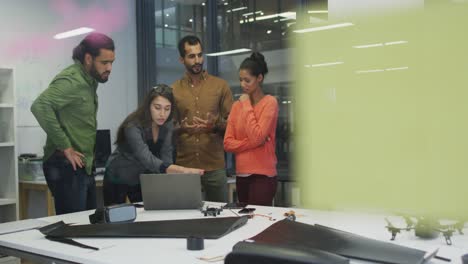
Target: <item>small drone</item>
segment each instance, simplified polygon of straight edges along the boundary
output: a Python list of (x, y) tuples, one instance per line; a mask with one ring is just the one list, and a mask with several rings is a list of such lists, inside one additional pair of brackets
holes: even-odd
[(402, 231), (402, 230), (406, 231), (415, 230), (415, 236), (423, 238), (433, 238), (437, 237), (441, 233), (444, 237), (447, 245), (452, 245), (451, 237), (456, 230), (459, 234), (464, 235), (463, 230), (465, 222), (463, 221), (456, 222), (455, 224), (451, 224), (443, 225), (438, 221), (430, 218), (424, 217), (418, 217), (402, 216), (405, 220), (407, 226), (405, 228), (401, 228), (395, 227), (386, 217), (385, 219), (387, 223), (386, 229), (392, 234), (391, 240), (395, 240), (396, 235)]
[(207, 208), (203, 210), (202, 208), (201, 212), (205, 215), (203, 216), (212, 216), (216, 217), (216, 216), (221, 214), (219, 213), (223, 211), (223, 209), (222, 208), (210, 207), (205, 207)]
[(285, 216), (287, 220), (294, 221), (296, 221), (296, 216), (295, 211), (291, 210), (289, 211), (284, 213), (284, 217)]

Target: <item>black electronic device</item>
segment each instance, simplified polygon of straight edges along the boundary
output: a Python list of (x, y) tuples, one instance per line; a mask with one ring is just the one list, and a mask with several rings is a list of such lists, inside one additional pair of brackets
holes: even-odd
[(252, 213), (257, 209), (253, 208), (248, 208), (246, 207), (237, 212), (240, 214), (248, 214)]
[(203, 210), (202, 208), (201, 212), (205, 215), (203, 216), (216, 216), (221, 214), (219, 213), (223, 211), (223, 209), (221, 208), (211, 207), (207, 207), (207, 208)]
[(21, 159), (28, 159), (37, 158), (37, 154), (31, 153), (22, 153), (24, 154), (20, 154), (19, 157)]
[(468, 264), (468, 254), (466, 254), (462, 256), (462, 264)]
[(104, 168), (108, 159), (111, 154), (111, 141), (110, 130), (108, 129), (100, 129), (96, 131), (96, 135), (95, 156), (95, 167), (98, 168)]
[(90, 222), (91, 224), (106, 223), (125, 223), (132, 222), (136, 219), (136, 215), (137, 215), (135, 206), (132, 204), (121, 204), (119, 205), (115, 205), (96, 209), (95, 213), (89, 216)]
[(233, 202), (231, 203), (226, 203), (223, 207), (223, 209), (241, 209), (245, 208), (248, 204), (247, 203), (239, 202)]

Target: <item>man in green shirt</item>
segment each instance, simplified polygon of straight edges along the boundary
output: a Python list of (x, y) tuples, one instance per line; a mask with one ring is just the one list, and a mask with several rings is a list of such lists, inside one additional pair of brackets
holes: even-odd
[(41, 126), (47, 134), (47, 140), (44, 149), (44, 161), (43, 168), (48, 186), (54, 196), (56, 214), (63, 214), (92, 209), (96, 208), (95, 180), (93, 174), (94, 151), (96, 138), (98, 99), (96, 91), (99, 83), (104, 83), (108, 80), (115, 57), (113, 40), (104, 34), (98, 33), (91, 33), (84, 38), (78, 46), (74, 48), (72, 57), (75, 63), (61, 71), (52, 81), (47, 89), (41, 93), (32, 105), (31, 110)]

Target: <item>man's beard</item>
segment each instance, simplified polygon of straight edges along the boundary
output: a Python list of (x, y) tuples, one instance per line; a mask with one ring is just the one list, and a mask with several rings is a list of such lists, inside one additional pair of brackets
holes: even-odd
[[(196, 75), (196, 74), (200, 74), (203, 70), (203, 64), (195, 64), (189, 67), (186, 67), (189, 72)], [(194, 69), (196, 67), (194, 66), (199, 66), (200, 70), (198, 71)]]
[[(95, 66), (93, 64), (90, 70), (90, 75), (94, 78), (100, 83), (106, 83), (108, 80), (109, 75), (106, 76), (108, 77), (103, 78), (101, 74), (97, 71)], [(102, 74), (106, 73), (111, 74), (109, 73), (111, 72), (107, 71)]]

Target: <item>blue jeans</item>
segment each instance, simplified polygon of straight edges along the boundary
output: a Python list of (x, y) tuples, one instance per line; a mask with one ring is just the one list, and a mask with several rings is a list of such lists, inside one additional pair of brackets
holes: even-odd
[(55, 210), (57, 215), (70, 213), (93, 209), (96, 209), (96, 190), (94, 177), (87, 174), (85, 168), (79, 168), (75, 171), (70, 163), (60, 152), (56, 152), (47, 160), (43, 164), (43, 170), (49, 188), (54, 198), (55, 204)]

